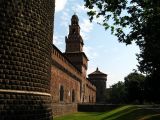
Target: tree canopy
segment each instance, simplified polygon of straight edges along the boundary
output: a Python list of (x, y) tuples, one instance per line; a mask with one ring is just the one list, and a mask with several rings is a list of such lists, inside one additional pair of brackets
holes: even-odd
[(126, 95), (125, 91), (125, 87), (123, 82), (119, 81), (119, 82), (112, 85), (109, 92), (108, 90), (107, 93), (108, 95), (109, 93), (109, 100), (110, 98), (109, 102), (111, 103), (118, 104), (122, 103), (120, 104), (124, 103), (123, 104), (127, 101), (124, 100), (126, 100), (126, 96), (124, 95)]
[[(88, 12), (88, 14), (90, 17), (91, 22), (94, 18), (103, 17), (103, 21), (102, 25), (106, 28), (105, 29), (111, 28), (112, 33), (116, 33), (115, 34), (118, 38), (120, 42), (125, 42), (126, 44), (130, 44), (134, 39), (138, 45), (139, 45), (143, 44), (144, 40), (145, 33), (147, 32), (146, 28), (148, 23), (146, 22), (150, 19), (157, 14), (158, 16), (158, 8), (157, 6), (159, 2), (160, 1), (154, 0), (111, 0), (85, 0), (85, 6), (90, 9)], [(124, 28), (126, 28), (127, 26), (130, 30), (130, 32), (126, 34), (123, 29)], [(109, 20), (113, 20), (113, 24), (109, 24)]]
[[(85, 2), (85, 6), (89, 9), (88, 14), (91, 21), (94, 19), (101, 17), (104, 20), (99, 24), (103, 25), (106, 30), (111, 29), (112, 34), (113, 34), (118, 37), (119, 42), (122, 42), (127, 44), (127, 45), (132, 43), (133, 41), (138, 45), (140, 49), (140, 53), (136, 55), (139, 63), (138, 68), (140, 72), (145, 73), (148, 77), (148, 81), (149, 81), (153, 84), (150, 84), (150, 88), (154, 92), (158, 91), (160, 95), (160, 87), (157, 85), (160, 85), (160, 36), (159, 38), (160, 32), (160, 1), (158, 0), (84, 0)], [(127, 28), (127, 33), (126, 31)], [(160, 101), (160, 96), (159, 99)]]
[(143, 103), (144, 97), (144, 86), (145, 76), (136, 72), (132, 72), (134, 73), (131, 73), (124, 78), (125, 82), (125, 85), (126, 95), (128, 99), (128, 102), (133, 102), (137, 100), (139, 103)]
[[(138, 56), (139, 64), (140, 62), (139, 70), (148, 74), (150, 74), (153, 69), (158, 67), (159, 69), (160, 67), (160, 41), (158, 36), (160, 33), (160, 21), (159, 23), (160, 17), (160, 1), (156, 0), (103, 0), (85, 0), (85, 5), (88, 9), (89, 8), (88, 14), (90, 17), (91, 22), (94, 19), (101, 17), (103, 18), (103, 22), (101, 23), (104, 27), (106, 29), (111, 29), (112, 33), (113, 34), (117, 36), (119, 41), (127, 44), (131, 44), (133, 40), (140, 48), (141, 52)], [(126, 27), (129, 31), (130, 32), (125, 32)], [(112, 21), (114, 22), (110, 22), (110, 20)]]
[(124, 78), (124, 82), (122, 82), (120, 81), (114, 84), (108, 89), (107, 88), (106, 94), (106, 98), (108, 99), (106, 99), (108, 103), (121, 104), (128, 103), (135, 104), (139, 103), (141, 104), (145, 101), (149, 101), (145, 98), (147, 98), (145, 95), (145, 88), (146, 90), (144, 83), (146, 78), (145, 76), (141, 74), (136, 72), (133, 72), (129, 74)]

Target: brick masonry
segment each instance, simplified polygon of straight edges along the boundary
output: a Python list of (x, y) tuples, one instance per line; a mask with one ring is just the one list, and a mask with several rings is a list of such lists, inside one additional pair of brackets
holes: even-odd
[[(53, 45), (52, 58), (51, 77), (51, 88), (52, 102), (53, 114), (54, 116), (58, 116), (73, 112), (77, 112), (77, 104), (80, 103), (95, 103), (96, 97), (96, 89), (83, 75), (67, 58), (66, 56)], [(60, 101), (60, 87), (63, 86), (64, 90), (64, 100), (62, 101)], [(72, 99), (73, 94), (72, 91), (74, 91), (75, 95), (74, 102)]]
[(106, 101), (106, 91), (105, 93), (106, 89), (106, 84), (107, 78), (107, 74), (100, 72), (98, 68), (97, 69), (97, 70), (92, 73), (88, 75), (88, 78), (91, 83), (96, 86), (96, 103), (105, 103)]
[(0, 65), (0, 114), (1, 120), (48, 120), (52, 119), (51, 98), (50, 91), (51, 67), (51, 57), (53, 25), (54, 5), (55, 0), (1, 0), (0, 3)]
[(54, 108), (53, 116), (57, 117), (60, 116), (72, 113), (77, 112), (77, 108), (78, 110), (77, 105), (78, 104), (53, 104), (53, 110)]
[[(55, 0), (1, 0), (0, 3), (0, 120), (52, 120), (53, 116), (58, 116), (77, 111), (77, 103), (96, 103), (96, 87), (86, 78), (87, 64), (88, 60), (83, 51), (80, 51), (80, 54), (74, 54), (83, 59), (78, 62), (78, 67), (82, 69), (77, 69), (76, 63), (74, 63), (63, 53), (52, 44), (52, 40), (54, 17)], [(63, 88), (63, 91), (60, 89)]]

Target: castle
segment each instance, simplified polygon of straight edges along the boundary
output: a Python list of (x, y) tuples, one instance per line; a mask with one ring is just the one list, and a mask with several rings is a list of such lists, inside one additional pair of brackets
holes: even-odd
[(97, 102), (99, 103), (104, 102), (104, 93), (105, 83), (107, 79), (107, 75), (99, 71), (98, 69), (94, 72), (90, 74), (88, 78), (86, 77), (86, 73), (88, 66), (88, 59), (83, 50), (83, 40), (80, 34), (79, 20), (77, 15), (73, 15), (71, 19), (71, 24), (69, 27), (69, 33), (65, 40), (66, 42), (66, 50), (63, 54), (57, 47), (52, 44), (52, 40), (55, 0), (38, 0), (40, 1), (32, 0), (18, 0), (14, 1), (8, 0), (0, 2), (0, 72), (0, 110), (1, 120), (47, 120), (51, 120), (53, 116), (61, 115), (72, 112), (76, 112), (78, 103), (93, 103)]
[[(64, 53), (60, 51), (53, 45), (52, 59), (51, 76), (51, 93), (53, 97), (53, 112), (55, 116), (65, 114), (69, 112), (73, 112), (77, 111), (77, 103), (94, 103), (96, 102), (100, 103), (105, 102), (104, 98), (105, 95), (106, 83), (105, 83), (107, 79), (107, 75), (97, 70), (89, 75), (89, 78), (86, 77), (87, 70), (88, 66), (88, 59), (84, 52), (83, 51), (83, 44), (84, 46), (83, 40), (80, 34), (80, 29), (78, 16), (74, 14), (71, 19), (71, 24), (69, 27), (69, 33), (67, 37), (65, 39), (66, 45), (66, 49)], [(96, 98), (96, 94), (97, 92), (97, 96)]]

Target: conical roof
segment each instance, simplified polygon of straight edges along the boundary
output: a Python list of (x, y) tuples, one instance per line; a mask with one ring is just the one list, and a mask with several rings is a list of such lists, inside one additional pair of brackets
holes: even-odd
[(95, 71), (92, 73), (88, 75), (108, 75), (104, 73), (100, 71), (99, 72), (98, 66), (96, 70), (97, 71)]

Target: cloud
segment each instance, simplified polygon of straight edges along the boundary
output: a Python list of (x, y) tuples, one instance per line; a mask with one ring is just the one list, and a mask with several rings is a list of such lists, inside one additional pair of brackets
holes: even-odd
[(91, 23), (90, 22), (88, 19), (83, 19), (83, 21), (84, 22), (80, 23), (81, 31), (82, 38), (85, 40), (89, 38), (89, 31), (90, 33), (93, 28), (93, 24)]
[(88, 8), (87, 8), (82, 4), (76, 4), (72, 7), (72, 11), (77, 12), (75, 13), (81, 14), (83, 12), (87, 13)]
[(62, 51), (64, 51), (64, 36), (58, 35), (55, 34), (53, 37), (53, 44), (57, 47)]
[(93, 22), (102, 24), (104, 19), (104, 18), (105, 17), (101, 16), (97, 18), (95, 17), (94, 16)]
[(54, 35), (53, 38), (53, 44), (58, 45), (56, 46), (61, 45), (63, 44), (62, 37), (63, 36), (58, 36)]
[(68, 11), (69, 11), (67, 8), (66, 10), (62, 12), (61, 20), (61, 24), (60, 22), (61, 26), (67, 27), (67, 29), (69, 24), (70, 18), (70, 16)]
[(86, 32), (86, 33), (90, 32), (93, 28), (93, 24), (91, 23), (90, 22), (88, 19), (83, 19), (83, 21), (80, 26), (81, 26), (81, 28), (82, 32)]
[[(86, 13), (91, 10), (87, 8), (84, 6), (84, 4), (79, 5), (81, 4), (77, 4), (71, 8), (73, 9), (71, 10), (75, 10), (76, 13), (81, 14), (82, 12)], [(104, 19), (104, 18), (105, 17), (101, 16), (98, 18), (94, 17), (93, 22), (96, 23), (102, 23)], [(93, 10), (94, 11), (98, 11), (98, 8), (94, 7)], [(88, 17), (88, 19), (89, 19), (89, 18)]]
[(69, 2), (75, 2), (77, 0), (69, 0)]
[(56, 3), (55, 6), (55, 12), (58, 12), (63, 10), (64, 9), (67, 2), (67, 0), (56, 0), (55, 3)]

